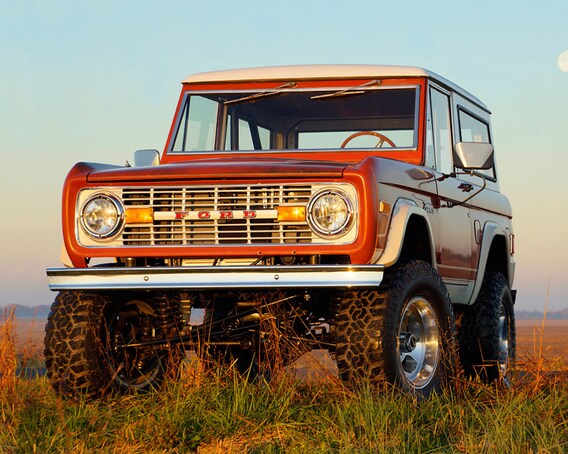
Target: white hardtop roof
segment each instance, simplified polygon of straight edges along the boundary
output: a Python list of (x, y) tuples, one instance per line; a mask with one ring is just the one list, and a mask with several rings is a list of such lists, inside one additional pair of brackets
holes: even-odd
[(183, 84), (217, 83), (225, 82), (262, 81), (282, 80), (287, 81), (332, 79), (389, 78), (424, 77), (432, 79), (449, 88), (464, 95), (484, 108), (488, 109), (479, 99), (455, 84), (431, 71), (422, 68), (409, 66), (363, 65), (325, 65), (274, 66), (214, 71), (194, 74), (182, 81)]

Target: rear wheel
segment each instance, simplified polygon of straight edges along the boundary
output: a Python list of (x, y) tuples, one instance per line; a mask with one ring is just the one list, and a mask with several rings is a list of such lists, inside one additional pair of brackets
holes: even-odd
[(414, 260), (395, 271), (388, 284), (377, 290), (369, 289), (346, 292), (339, 311), (337, 354), (338, 367), (343, 380), (350, 384), (363, 380), (377, 381), (380, 377), (419, 397), (425, 397), (440, 390), (449, 377), (453, 364), (454, 318), (447, 291), (438, 274), (428, 263)]
[(474, 305), (469, 307), (460, 307), (458, 311), (458, 335), (460, 347), (460, 355), (462, 366), (466, 375), (471, 376), (477, 375), (486, 382), (501, 378), (509, 385), (511, 366), (515, 358), (516, 340), (516, 330), (512, 296), (505, 276), (501, 273), (488, 272), (485, 276), (480, 294)]

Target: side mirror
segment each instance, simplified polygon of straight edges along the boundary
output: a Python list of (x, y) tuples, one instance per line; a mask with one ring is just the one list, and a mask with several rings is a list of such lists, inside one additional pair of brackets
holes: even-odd
[(160, 161), (160, 156), (158, 151), (154, 149), (144, 149), (135, 151), (134, 156), (134, 167), (154, 166), (159, 165)]
[(494, 165), (494, 149), (492, 145), (488, 143), (474, 142), (458, 142), (455, 146), (455, 157), (457, 157), (455, 164), (456, 167), (467, 170), (484, 170), (491, 169)]

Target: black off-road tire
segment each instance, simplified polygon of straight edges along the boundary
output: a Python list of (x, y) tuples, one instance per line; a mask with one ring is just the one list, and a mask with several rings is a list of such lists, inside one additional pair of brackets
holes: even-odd
[[(48, 378), (56, 392), (63, 396), (73, 398), (84, 397), (89, 399), (101, 397), (108, 391), (116, 391), (121, 393), (133, 391), (147, 391), (154, 388), (158, 388), (167, 374), (176, 371), (182, 359), (183, 349), (179, 343), (173, 343), (159, 351), (148, 376), (141, 380), (139, 376), (135, 379), (126, 372), (138, 367), (133, 363), (125, 365), (129, 357), (113, 345), (120, 341), (125, 343), (124, 332), (132, 333), (132, 326), (124, 326), (135, 321), (119, 314), (131, 314), (135, 315), (141, 302), (112, 302), (106, 297), (100, 294), (76, 291), (65, 291), (59, 293), (52, 306), (46, 327), (45, 346), (45, 358)], [(161, 297), (158, 297), (158, 306), (154, 320), (161, 320), (156, 329), (165, 336), (174, 337), (178, 329), (176, 314), (178, 310)], [(146, 357), (151, 357), (146, 349)], [(128, 340), (135, 343), (136, 338)]]
[(66, 397), (75, 397), (84, 396), (90, 399), (100, 394), (102, 390), (111, 384), (110, 368), (101, 361), (99, 331), (103, 318), (103, 310), (107, 302), (101, 295), (81, 292), (60, 292), (53, 303), (46, 327), (45, 346), (45, 358), (48, 378), (57, 393)]
[(454, 363), (455, 343), (455, 321), (447, 290), (437, 272), (424, 261), (412, 261), (391, 273), (379, 289), (349, 290), (344, 293), (338, 314), (336, 355), (340, 376), (350, 386), (366, 381), (377, 383), (384, 380), (420, 398), (428, 397), (431, 393), (440, 391), (452, 374)]
[(484, 277), (480, 294), (473, 306), (461, 306), (457, 308), (458, 335), (461, 364), (464, 372), (467, 377), (479, 376), (483, 381), (490, 382), (502, 378), (507, 385), (510, 381), (511, 369), (514, 362), (516, 346), (516, 329), (512, 295), (506, 278), (502, 273), (488, 272)]

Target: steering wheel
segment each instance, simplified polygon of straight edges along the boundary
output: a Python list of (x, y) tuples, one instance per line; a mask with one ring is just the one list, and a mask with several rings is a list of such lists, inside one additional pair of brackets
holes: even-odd
[(345, 148), (348, 143), (355, 138), (360, 136), (367, 135), (373, 136), (379, 138), (379, 140), (375, 146), (375, 148), (381, 148), (386, 141), (391, 147), (396, 148), (396, 146), (393, 141), (384, 135), (374, 131), (360, 131), (355, 133), (354, 133), (347, 137), (341, 145), (340, 148)]

